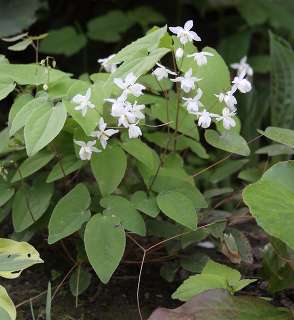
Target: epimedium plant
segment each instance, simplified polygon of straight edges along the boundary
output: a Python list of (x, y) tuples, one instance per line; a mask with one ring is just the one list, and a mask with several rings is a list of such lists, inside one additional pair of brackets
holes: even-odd
[[(237, 155), (247, 157), (250, 153), (249, 144), (240, 134), (241, 125), (237, 115), (237, 96), (251, 91), (253, 71), (245, 58), (231, 66), (235, 74), (232, 81), (228, 66), (215, 49), (206, 46), (201, 52), (194, 43), (202, 42), (200, 36), (192, 30), (194, 21), (188, 20), (183, 27), (153, 28), (145, 35), (108, 58), (99, 59), (102, 70), (85, 78), (76, 79), (56, 68), (55, 60), (50, 57), (33, 64), (12, 64), (3, 56), (0, 61), (0, 96), (2, 100), (15, 91), (15, 99), (10, 109), (7, 126), (1, 133), (1, 163), (0, 204), (11, 216), (15, 232), (37, 231), (48, 226), (48, 243), (52, 245), (70, 236), (76, 245), (79, 259), (87, 259), (101, 281), (107, 283), (123, 258), (127, 237), (136, 244), (135, 235), (142, 237), (179, 238), (183, 249), (210, 236), (221, 241), (221, 250), (234, 264), (244, 259), (250, 263), (246, 250), (249, 241), (238, 230), (226, 227), (226, 216), (215, 216), (204, 224), (205, 209), (209, 207), (209, 197), (227, 192), (223, 190), (210, 191), (210, 196), (201, 194), (196, 184), (195, 163), (205, 164), (209, 156), (205, 148), (207, 144), (217, 149)], [(271, 243), (281, 242), (293, 250), (293, 238), (288, 225), (283, 229), (282, 212), (290, 219), (289, 213), (293, 207), (291, 201), (293, 166), (288, 162), (278, 164), (265, 173), (259, 181), (245, 189), (244, 198), (258, 224), (270, 235), (276, 238)], [(190, 272), (202, 273), (187, 280), (172, 297), (185, 300), (205, 290), (219, 288), (235, 292), (253, 281), (242, 279), (238, 271), (214, 263), (202, 256), (180, 261)], [(279, 143), (294, 147), (293, 130), (270, 127), (262, 134)], [(242, 159), (231, 162), (224, 174), (237, 172), (247, 162)], [(167, 279), (179, 269), (177, 263), (160, 270)], [(91, 275), (79, 265), (79, 275), (83, 274), (86, 283), (90, 283)], [(264, 209), (270, 207), (274, 201), (275, 205), (271, 211), (271, 218), (281, 222), (272, 224)], [(203, 266), (197, 270), (193, 267), (193, 261), (203, 259)], [(223, 178), (220, 170), (211, 179), (216, 182)], [(287, 193), (287, 208), (281, 205), (280, 199)], [(77, 273), (71, 277), (71, 287), (75, 288)], [(249, 182), (256, 182), (255, 178), (244, 174)], [(84, 290), (72, 289), (76, 295)], [(182, 157), (186, 151), (191, 157)], [(203, 242), (203, 247), (212, 244)]]

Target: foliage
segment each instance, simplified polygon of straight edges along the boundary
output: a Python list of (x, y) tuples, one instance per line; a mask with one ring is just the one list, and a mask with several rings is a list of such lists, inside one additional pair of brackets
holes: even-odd
[[(126, 10), (114, 9), (80, 23), (53, 26), (48, 34), (34, 35), (29, 32), (14, 36), (34, 21), (36, 12), (42, 5), (37, 1), (27, 16), (27, 23), (3, 28), (7, 49), (15, 54), (34, 51), (34, 63), (12, 63), (4, 55), (0, 57), (0, 101), (9, 108), (9, 114), (2, 113), (6, 124), (0, 134), (0, 221), (12, 221), (13, 237), (20, 239), (48, 233), (48, 244), (61, 247), (74, 265), (68, 275), (70, 292), (77, 298), (87, 290), (96, 275), (102, 283), (107, 284), (126, 259), (133, 255), (138, 264), (136, 247), (143, 252), (138, 285), (138, 306), (140, 284), (145, 258), (156, 249), (165, 254), (159, 274), (168, 281), (185, 280), (171, 298), (190, 302), (175, 310), (159, 310), (149, 319), (163, 319), (173, 316), (207, 319), (226, 319), (225, 304), (236, 319), (287, 319), (288, 311), (274, 307), (261, 299), (233, 295), (250, 284), (249, 291), (260, 287), (249, 270), (257, 256), (251, 246), (252, 234), (267, 233), (268, 244), (260, 243), (263, 254), (262, 269), (258, 275), (269, 281), (266, 290), (273, 293), (293, 287), (293, 172), (293, 161), (289, 160), (294, 151), (293, 114), (293, 48), (280, 34), (284, 34), (291, 43), (290, 2), (281, 7), (279, 0), (238, 2), (202, 0), (202, 12), (226, 12), (227, 8), (237, 9), (224, 25), (225, 35), (219, 36), (217, 50), (199, 45), (200, 38), (192, 29), (191, 21), (183, 27), (170, 28), (166, 26), (149, 28), (154, 24), (163, 25), (167, 19), (152, 7), (146, 6)], [(0, 274), (12, 279), (31, 265), (42, 262), (37, 252), (21, 242), (21, 252), (15, 252), (8, 259), (5, 245), (0, 253)], [(100, 70), (82, 66), (84, 74), (76, 78), (76, 70), (70, 59), (79, 59), (95, 46), (100, 42), (107, 46), (117, 43), (118, 52), (103, 59), (99, 58)], [(14, 306), (1, 286), (0, 312), (9, 314), (9, 319), (15, 319)], [(51, 283), (48, 284), (46, 319), (51, 319)], [(246, 59), (257, 33), (261, 38), (258, 48)], [(220, 254), (225, 263), (217, 263), (210, 259), (212, 251)], [(237, 29), (229, 26), (239, 13), (243, 17)], [(63, 68), (62, 59), (44, 55), (65, 55), (70, 67)], [(132, 42), (128, 38), (143, 31), (145, 35)], [(256, 129), (266, 128), (260, 135), (256, 137)], [(274, 30), (268, 39), (268, 25)], [(188, 6), (201, 6), (193, 1)], [(64, 242), (70, 245), (69, 252)], [(251, 223), (254, 218), (258, 226)]]

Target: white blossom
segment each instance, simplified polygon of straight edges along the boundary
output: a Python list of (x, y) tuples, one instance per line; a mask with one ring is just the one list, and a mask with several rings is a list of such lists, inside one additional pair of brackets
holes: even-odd
[(215, 95), (219, 100), (221, 102), (225, 102), (225, 103), (230, 110), (235, 111), (236, 109), (235, 105), (237, 104), (237, 101), (235, 97), (234, 96), (232, 91), (228, 91), (225, 93), (215, 94)]
[(164, 66), (158, 63), (155, 64), (158, 66), (152, 73), (157, 79), (159, 81), (160, 81), (165, 78), (169, 78), (168, 77), (169, 74), (173, 75), (177, 75), (178, 74), (170, 70)]
[(79, 155), (81, 160), (90, 160), (93, 152), (95, 152), (97, 153), (102, 151), (97, 148), (93, 146), (96, 144), (96, 141), (90, 141), (86, 142), (82, 141), (77, 141), (75, 140), (74, 142), (81, 147), (79, 153)]
[(116, 78), (114, 79), (114, 83), (121, 89), (123, 90), (123, 95), (126, 95), (131, 94), (137, 97), (143, 94), (142, 92), (145, 88), (146, 87), (138, 83), (136, 83), (137, 77), (132, 72), (128, 74), (124, 80), (120, 78)]
[(251, 66), (247, 63), (247, 56), (244, 56), (240, 61), (239, 63), (235, 63), (231, 64), (231, 68), (236, 69), (237, 71), (237, 75), (239, 75), (243, 72), (245, 71), (245, 75), (246, 74), (251, 77), (252, 75), (253, 77), (253, 70)]
[(183, 57), (184, 51), (182, 48), (177, 48), (175, 52), (175, 56), (177, 60), (181, 59)]
[(113, 99), (109, 98), (104, 100), (111, 103), (112, 103), (111, 114), (111, 116), (115, 117), (119, 117), (123, 111), (125, 107), (126, 99), (127, 98), (125, 94), (123, 94), (116, 99)]
[(169, 27), (169, 29), (172, 33), (176, 34), (180, 41), (183, 45), (187, 43), (188, 42), (197, 41), (201, 41), (201, 38), (193, 31), (191, 31), (191, 30), (193, 26), (193, 20), (189, 20), (185, 23), (184, 28), (183, 28), (179, 26), (175, 27)]
[(91, 134), (92, 137), (96, 137), (100, 142), (101, 145), (103, 149), (105, 149), (108, 141), (111, 136), (119, 132), (119, 130), (111, 129), (106, 129), (107, 125), (104, 121), (105, 120), (101, 117), (99, 121), (99, 130), (97, 131), (93, 131)]
[(129, 138), (139, 138), (137, 137), (142, 136), (142, 132), (139, 126), (136, 125), (138, 124), (130, 124), (128, 128), (128, 132)]
[(230, 109), (226, 107), (222, 110), (222, 116), (218, 116), (217, 119), (218, 121), (222, 121), (223, 123), (224, 128), (228, 130), (231, 128), (236, 126), (236, 122), (234, 118), (232, 118), (236, 115), (235, 112), (230, 111)]
[(192, 98), (187, 98), (183, 97), (183, 100), (187, 101), (183, 104), (187, 107), (187, 111), (192, 114), (197, 114), (198, 110), (199, 112), (199, 107), (202, 107), (203, 105), (200, 101), (201, 98), (203, 94), (202, 90), (199, 87), (197, 90), (197, 94)]
[(98, 59), (97, 62), (100, 63), (104, 70), (107, 72), (113, 73), (114, 72), (117, 70), (117, 63), (109, 63), (109, 61), (113, 58), (114, 58), (115, 55), (113, 54), (109, 56), (109, 57), (101, 59)]
[(195, 83), (203, 79), (200, 79), (192, 76), (192, 68), (191, 68), (183, 75), (185, 76), (181, 76), (174, 79), (171, 79), (171, 81), (176, 82), (180, 82), (181, 84), (181, 88), (184, 92), (188, 93), (193, 89), (195, 88)]
[(209, 113), (205, 108), (202, 112), (198, 112), (198, 117), (199, 115), (198, 121), (198, 125), (203, 128), (207, 128), (209, 127), (211, 123), (211, 119), (213, 116), (213, 114)]
[(95, 107), (95, 105), (90, 101), (91, 95), (91, 88), (88, 88), (85, 95), (78, 94), (73, 97), (72, 99), (72, 103), (79, 105), (76, 107), (75, 108), (76, 111), (80, 111), (84, 117), (89, 109), (94, 109)]
[(209, 52), (201, 51), (203, 52), (197, 52), (193, 54), (188, 55), (188, 57), (193, 57), (196, 62), (198, 66), (206, 65), (208, 61), (207, 58), (207, 57), (211, 56), (209, 57), (213, 56), (213, 54)]
[(232, 82), (233, 84), (232, 88), (232, 92), (234, 92), (238, 89), (241, 93), (246, 93), (250, 91), (251, 91), (252, 87), (251, 83), (245, 78), (246, 74), (246, 73), (244, 70), (240, 75), (235, 77)]

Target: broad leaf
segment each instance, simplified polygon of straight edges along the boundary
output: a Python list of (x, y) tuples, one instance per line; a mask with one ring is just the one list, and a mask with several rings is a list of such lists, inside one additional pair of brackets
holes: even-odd
[(173, 220), (189, 228), (189, 229), (196, 230), (197, 226), (197, 215), (192, 201), (184, 194), (177, 191), (168, 191), (166, 192), (161, 192), (157, 197), (157, 203), (161, 211), (167, 216)]
[[(18, 107), (16, 108), (20, 110), (15, 110), (14, 115), (10, 115), (10, 120), (12, 120), (11, 124), (10, 133), (9, 131), (10, 136), (14, 135), (17, 131), (24, 127), (27, 120), (31, 114), (37, 110), (45, 108), (50, 105), (49, 104), (48, 100), (47, 102), (47, 97), (43, 96), (40, 97), (32, 99), (28, 97), (24, 99), (24, 105), (23, 103)], [(26, 100), (27, 98), (28, 100), (27, 102)]]
[(131, 201), (134, 205), (136, 209), (152, 217), (156, 217), (159, 213), (160, 211), (157, 205), (156, 200), (154, 197), (147, 197), (146, 193), (142, 191), (137, 191), (132, 195), (131, 200)]
[(290, 147), (294, 148), (294, 130), (287, 129), (285, 128), (271, 127), (267, 127), (265, 131), (261, 133), (268, 138), (274, 141), (285, 145)]
[(49, 231), (48, 243), (52, 244), (70, 235), (81, 228), (82, 225), (90, 219), (90, 213), (87, 209), (89, 208), (91, 200), (90, 195), (88, 190), (84, 184), (81, 183), (76, 186), (60, 200), (55, 207), (52, 213), (49, 223), (48, 227)]
[(54, 154), (50, 152), (42, 151), (27, 159), (21, 163), (11, 181), (13, 183), (28, 177), (34, 173), (38, 171), (45, 166), (54, 158)]
[(91, 168), (99, 186), (100, 191), (103, 196), (110, 194), (115, 191), (124, 177), (127, 165), (127, 160), (126, 156), (124, 152), (120, 146), (107, 146), (107, 148), (101, 152), (93, 155), (91, 159)]
[(294, 93), (293, 89), (294, 83), (294, 53), (289, 44), (283, 39), (271, 33), (270, 36), (271, 65), (272, 66), (271, 75), (271, 122), (273, 126), (288, 128), (292, 128), (294, 120)]
[(25, 269), (36, 264), (43, 263), (43, 261), (40, 257), (39, 253), (34, 247), (29, 244), (25, 242), (20, 242), (9, 239), (1, 238), (0, 241), (0, 247), (1, 249), (0, 254), (1, 260), (0, 267), (1, 273), (0, 271), (0, 276), (9, 279), (13, 279), (18, 277), (24, 269)]
[(245, 139), (238, 134), (234, 132), (230, 131), (227, 131), (221, 134), (217, 133), (215, 130), (209, 129), (205, 131), (205, 138), (208, 143), (216, 148), (232, 153), (238, 154), (240, 155), (247, 156), (250, 154), (250, 150)]
[(252, 215), (254, 216), (258, 224), (269, 234), (283, 241), (294, 250), (294, 236), (293, 232), (294, 216), (294, 161), (279, 162), (265, 172), (261, 179), (255, 183), (247, 186), (243, 192), (243, 199), (248, 206)]
[(85, 291), (86, 291), (90, 284), (91, 284), (91, 280), (92, 276), (88, 271), (79, 265), (75, 271), (72, 274), (69, 281), (70, 290), (73, 296), (77, 296), (81, 294)]
[(67, 26), (57, 30), (51, 30), (48, 35), (40, 44), (40, 52), (50, 54), (62, 54), (68, 56), (70, 56), (78, 52), (86, 45), (87, 41), (86, 36), (82, 33), (77, 33), (75, 29), (71, 26)]
[(9, 184), (4, 181), (0, 181), (0, 207), (2, 206), (10, 200), (14, 194), (15, 193), (15, 189), (9, 185)]
[(46, 183), (50, 183), (63, 178), (68, 175), (80, 169), (81, 169), (84, 164), (84, 162), (80, 160), (77, 159), (75, 155), (69, 155), (59, 160), (52, 169), (47, 178)]
[(0, 76), (0, 100), (1, 100), (7, 97), (15, 88), (16, 84), (10, 79), (2, 78)]
[(146, 144), (140, 140), (138, 139), (131, 139), (122, 144), (123, 149), (136, 159), (141, 162), (147, 167), (152, 170), (155, 170), (156, 165), (154, 159), (153, 150)]
[(136, 233), (142, 236), (146, 235), (146, 229), (144, 220), (140, 214), (135, 208), (135, 206), (128, 200), (120, 196), (109, 196), (104, 198), (100, 201), (100, 205), (105, 209), (103, 213), (106, 215), (113, 215), (119, 218), (121, 223), (125, 229)]
[(275, 307), (263, 299), (247, 296), (234, 296), (222, 289), (217, 289), (213, 290), (209, 290), (194, 297), (192, 299), (176, 309), (157, 308), (147, 320), (188, 320), (192, 319), (203, 320), (227, 320), (231, 319), (238, 320), (287, 320), (291, 319), (290, 313), (285, 309)]
[(6, 290), (3, 286), (0, 286), (0, 314), (1, 320), (15, 320), (16, 318), (16, 309), (13, 302), (9, 296)]
[(50, 202), (53, 192), (53, 187), (51, 184), (47, 184), (41, 179), (35, 180), (33, 186), (23, 185), (16, 193), (13, 201), (12, 214), (13, 225), (16, 232), (20, 232), (26, 229), (39, 219), (40, 219), (45, 212), (49, 206)]
[(39, 109), (32, 113), (26, 122), (24, 132), (26, 148), (28, 155), (31, 156), (35, 154), (49, 144), (59, 133), (62, 129), (65, 123), (67, 116), (67, 112), (65, 107), (63, 103), (59, 103), (53, 107), (49, 105), (43, 107)]
[(86, 252), (91, 265), (102, 282), (106, 284), (110, 279), (120, 262), (124, 253), (126, 242), (126, 236), (118, 218), (110, 215), (103, 216), (99, 214), (95, 214), (87, 224), (85, 231), (84, 238)]

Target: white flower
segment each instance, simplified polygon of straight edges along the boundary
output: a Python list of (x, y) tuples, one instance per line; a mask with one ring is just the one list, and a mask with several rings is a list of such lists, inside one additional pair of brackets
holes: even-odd
[(93, 152), (100, 152), (102, 151), (97, 148), (93, 146), (96, 144), (96, 141), (90, 141), (86, 142), (82, 141), (77, 141), (75, 140), (74, 142), (81, 147), (79, 153), (80, 159), (83, 160), (90, 160)]
[(176, 27), (169, 27), (169, 29), (172, 33), (176, 34), (182, 44), (186, 44), (188, 42), (192, 42), (193, 40), (197, 41), (201, 41), (201, 38), (193, 31), (189, 31), (191, 30), (193, 26), (193, 21), (191, 20), (189, 20), (185, 23), (184, 28), (178, 26)]
[(155, 64), (158, 66), (152, 73), (157, 79), (159, 81), (160, 81), (165, 78), (168, 78), (168, 74), (175, 75), (177, 75), (178, 74), (170, 70), (164, 66), (158, 63)]
[(250, 91), (251, 91), (252, 87), (251, 83), (246, 79), (244, 78), (246, 74), (246, 73), (244, 70), (239, 76), (235, 77), (233, 81), (232, 80), (233, 86), (231, 91), (234, 92), (238, 89), (241, 93), (246, 93)]
[(236, 126), (236, 123), (234, 119), (232, 118), (236, 115), (235, 112), (230, 111), (229, 108), (225, 107), (222, 111), (222, 116), (218, 116), (217, 119), (219, 121), (223, 121), (223, 125), (225, 129), (229, 130), (231, 128)]
[(105, 101), (112, 103), (111, 116), (115, 117), (119, 117), (122, 113), (124, 111), (126, 100), (126, 95), (122, 94), (122, 95), (117, 98), (118, 99), (114, 99), (108, 98), (110, 99), (105, 99)]
[(230, 110), (235, 111), (236, 109), (235, 105), (237, 104), (237, 101), (235, 97), (234, 96), (232, 91), (228, 91), (225, 93), (215, 94), (215, 95), (219, 100), (221, 102), (225, 102), (225, 103)]
[(72, 99), (72, 103), (79, 105), (74, 109), (81, 112), (84, 117), (89, 109), (94, 109), (95, 107), (95, 105), (91, 103), (90, 99), (91, 97), (91, 88), (88, 88), (85, 95), (78, 94), (73, 97)]
[(123, 90), (123, 96), (124, 94), (126, 95), (131, 94), (137, 97), (143, 94), (142, 92), (145, 88), (143, 85), (136, 83), (137, 78), (133, 73), (129, 73), (124, 80), (120, 78), (116, 78), (114, 79), (114, 83), (120, 88)]
[(211, 123), (211, 119), (213, 115), (209, 113), (205, 108), (202, 112), (198, 112), (199, 117), (198, 121), (198, 125), (204, 128), (208, 128), (209, 127)]
[(101, 117), (99, 121), (99, 130), (97, 131), (92, 132), (91, 135), (92, 137), (96, 137), (100, 142), (101, 145), (103, 149), (105, 149), (108, 141), (111, 136), (119, 132), (119, 130), (110, 129), (106, 129), (107, 125), (104, 121), (105, 120)]
[(135, 124), (130, 124), (128, 128), (129, 139), (130, 138), (139, 138), (137, 137), (142, 136), (142, 132), (140, 128), (140, 127)]
[(131, 103), (127, 102), (126, 101), (124, 108), (121, 109), (121, 113), (118, 116), (118, 126), (122, 126), (121, 125), (127, 128), (128, 128), (130, 124), (133, 124), (137, 122), (137, 121), (145, 118), (144, 114), (140, 111), (143, 110), (145, 107), (145, 105), (137, 105), (137, 102), (134, 102), (136, 103), (132, 105)]
[(181, 48), (177, 48), (175, 54), (175, 56), (177, 60), (182, 58), (183, 56), (184, 50)]
[(187, 111), (192, 114), (196, 114), (199, 110), (199, 107), (202, 107), (203, 105), (200, 101), (201, 98), (203, 94), (202, 90), (199, 87), (197, 90), (197, 94), (192, 98), (187, 98), (183, 97), (183, 100), (187, 101), (183, 104), (187, 107)]
[(245, 75), (246, 74), (251, 77), (252, 75), (253, 77), (253, 70), (251, 66), (247, 63), (247, 56), (244, 56), (240, 61), (239, 63), (235, 63), (231, 64), (231, 68), (236, 69), (237, 71), (237, 75), (239, 75), (243, 72), (245, 71)]
[(195, 83), (203, 79), (200, 79), (192, 76), (192, 68), (190, 68), (185, 74), (183, 77), (178, 77), (174, 79), (171, 79), (171, 81), (176, 82), (180, 82), (181, 84), (181, 88), (184, 92), (188, 93), (193, 89), (195, 88)]
[(207, 62), (207, 57), (209, 56), (213, 56), (213, 54), (209, 52), (201, 51), (203, 52), (197, 52), (193, 54), (188, 55), (188, 57), (193, 57), (196, 62), (198, 66), (201, 66), (207, 64), (208, 60)]
[(117, 69), (117, 64), (115, 63), (109, 63), (109, 62), (115, 55), (113, 54), (109, 56), (109, 57), (101, 59), (98, 59), (97, 62), (101, 64), (101, 65), (107, 73), (108, 72), (112, 73), (115, 72)]

